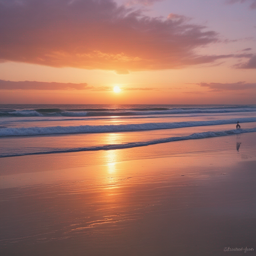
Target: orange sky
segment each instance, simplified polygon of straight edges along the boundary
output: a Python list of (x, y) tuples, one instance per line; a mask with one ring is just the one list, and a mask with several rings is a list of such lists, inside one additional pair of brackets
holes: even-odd
[[(24, 103), (103, 104), (163, 104), (256, 104), (255, 94), (256, 90), (256, 57), (254, 48), (256, 37), (256, 18), (254, 6), (246, 2), (244, 4), (223, 2), (213, 4), (212, 11), (219, 14), (218, 20), (229, 21), (220, 25), (217, 19), (212, 17), (210, 11), (202, 0), (172, 2), (164, 1), (121, 1), (107, 0), (103, 1), (85, 0), (78, 1), (54, 0), (23, 0), (19, 2), (11, 0), (7, 3), (0, 1), (0, 22), (5, 25), (0, 28), (1, 37), (0, 46), (0, 103)], [(121, 93), (115, 94), (112, 89), (116, 84), (122, 89)], [(239, 26), (233, 27), (238, 17), (240, 19)], [(87, 84), (81, 89), (78, 84)]]

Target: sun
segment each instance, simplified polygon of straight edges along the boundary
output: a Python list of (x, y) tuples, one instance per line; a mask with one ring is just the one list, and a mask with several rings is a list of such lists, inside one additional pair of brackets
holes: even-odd
[(121, 90), (119, 86), (115, 86), (114, 85), (113, 90), (115, 93), (120, 93), (121, 91)]

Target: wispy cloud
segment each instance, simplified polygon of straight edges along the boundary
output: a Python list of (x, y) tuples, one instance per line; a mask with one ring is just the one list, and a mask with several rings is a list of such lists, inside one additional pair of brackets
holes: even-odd
[(241, 51), (251, 51), (253, 49), (251, 48), (246, 48)]
[(236, 82), (238, 83), (201, 83), (197, 84), (200, 85), (202, 87), (206, 87), (210, 89), (210, 90), (215, 92), (230, 91), (237, 91), (252, 90), (256, 90), (256, 83)]
[(250, 3), (250, 8), (252, 9), (256, 9), (256, 0), (226, 0), (226, 2), (230, 4), (239, 3), (248, 3), (246, 2)]
[(86, 83), (77, 84), (73, 83), (64, 83), (48, 82), (28, 81), (10, 81), (0, 80), (0, 90), (91, 90), (92, 88), (93, 87), (89, 87)]
[[(0, 80), (0, 90), (47, 90), (56, 91), (61, 90), (59, 91), (70, 90), (77, 90), (81, 91), (84, 90), (91, 91), (104, 92), (113, 91), (113, 86), (90, 86), (86, 83), (62, 83), (50, 82), (28, 81), (14, 81)], [(161, 90), (161, 88), (153, 87), (137, 87), (121, 86), (121, 90), (124, 91), (157, 91)]]
[(236, 65), (237, 68), (246, 69), (256, 69), (256, 55), (253, 55), (247, 62)]
[(147, 6), (153, 5), (154, 3), (163, 1), (165, 0), (127, 0), (126, 3), (128, 6), (132, 5), (141, 4)]
[(158, 18), (151, 18), (141, 11), (118, 5), (112, 0), (12, 0), (0, 0), (0, 61), (11, 61), (33, 63), (57, 67), (75, 67), (87, 69), (115, 70), (119, 73), (127, 73), (131, 71), (169, 69), (182, 68), (188, 66), (213, 62), (217, 60), (232, 57), (232, 55), (217, 55), (202, 56), (195, 53), (197, 49), (218, 41), (218, 34), (200, 25), (191, 24), (189, 20), (182, 16), (172, 15), (166, 19)]

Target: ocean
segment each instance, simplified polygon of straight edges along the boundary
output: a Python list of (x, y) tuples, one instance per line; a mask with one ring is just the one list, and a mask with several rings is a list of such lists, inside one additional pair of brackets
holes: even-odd
[[(227, 248), (244, 248), (240, 256), (248, 249), (255, 250), (256, 225), (255, 221), (256, 181), (256, 106), (184, 105), (121, 105), (117, 106), (105, 105), (0, 105), (0, 255), (48, 256), (119, 256), (144, 255), (149, 256), (226, 255)], [(242, 129), (236, 129), (237, 120), (240, 124)]]
[[(0, 105), (0, 139), (1, 143), (0, 152), (0, 158), (30, 155), (77, 152), (82, 151), (88, 151), (109, 150), (149, 146), (154, 144), (169, 143), (176, 141), (187, 140), (200, 139), (225, 136), (243, 133), (256, 132), (256, 105), (250, 105), (242, 106), (234, 105)], [(243, 128), (237, 131), (235, 127), (238, 120)]]

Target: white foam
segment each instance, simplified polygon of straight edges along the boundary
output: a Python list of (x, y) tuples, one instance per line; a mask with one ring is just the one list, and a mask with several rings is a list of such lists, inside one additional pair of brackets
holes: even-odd
[(191, 140), (209, 138), (226, 136), (238, 134), (256, 132), (256, 127), (254, 128), (249, 129), (245, 129), (222, 131), (213, 131), (215, 132), (210, 131), (201, 133), (195, 133), (188, 136), (175, 137), (171, 137), (153, 140), (149, 141), (141, 142), (137, 142), (121, 144), (114, 144), (99, 146), (88, 147), (82, 148), (57, 149), (55, 149), (48, 151), (33, 152), (27, 153), (2, 154), (1, 153), (0, 158), (7, 157), (21, 156), (30, 155), (49, 154), (58, 153), (68, 153), (75, 152), (90, 151), (109, 150), (124, 149), (138, 147), (153, 145), (158, 144), (178, 141)]
[(204, 107), (200, 108), (182, 108), (158, 109), (147, 108), (143, 109), (117, 109), (113, 110), (109, 109), (97, 109), (97, 111), (92, 109), (84, 110), (77, 110), (79, 111), (74, 110), (54, 109), (44, 109), (12, 110), (8, 110), (0, 111), (0, 116), (18, 116), (23, 117), (28, 116), (26, 117), (37, 116), (68, 116), (72, 117), (95, 116), (132, 116), (141, 115), (139, 116), (148, 115), (166, 115), (175, 114), (173, 115), (182, 114), (208, 114), (233, 113), (252, 112), (256, 112), (256, 106), (251, 106), (249, 107), (216, 107), (208, 108)]
[(27, 117), (44, 116), (38, 112), (34, 110), (15, 110), (13, 111), (8, 111), (10, 112), (6, 111), (0, 111), (0, 116), (8, 116), (23, 117)]
[[(230, 119), (228, 120), (199, 121), (180, 122), (170, 123), (153, 123), (133, 124), (111, 125), (104, 125), (92, 126), (88, 125), (80, 126), (70, 126), (40, 127), (18, 128), (2, 128), (0, 131), (0, 137), (17, 136), (36, 136), (43, 135), (66, 134), (93, 133), (101, 133), (120, 132), (143, 131), (156, 130), (167, 129), (182, 128), (187, 127), (206, 126), (227, 124), (235, 124), (237, 121), (237, 119)], [(256, 122), (256, 118), (240, 118), (239, 121), (242, 122)]]
[(63, 111), (62, 113), (61, 111), (61, 116), (74, 117), (82, 117), (87, 116), (88, 112), (86, 111)]

